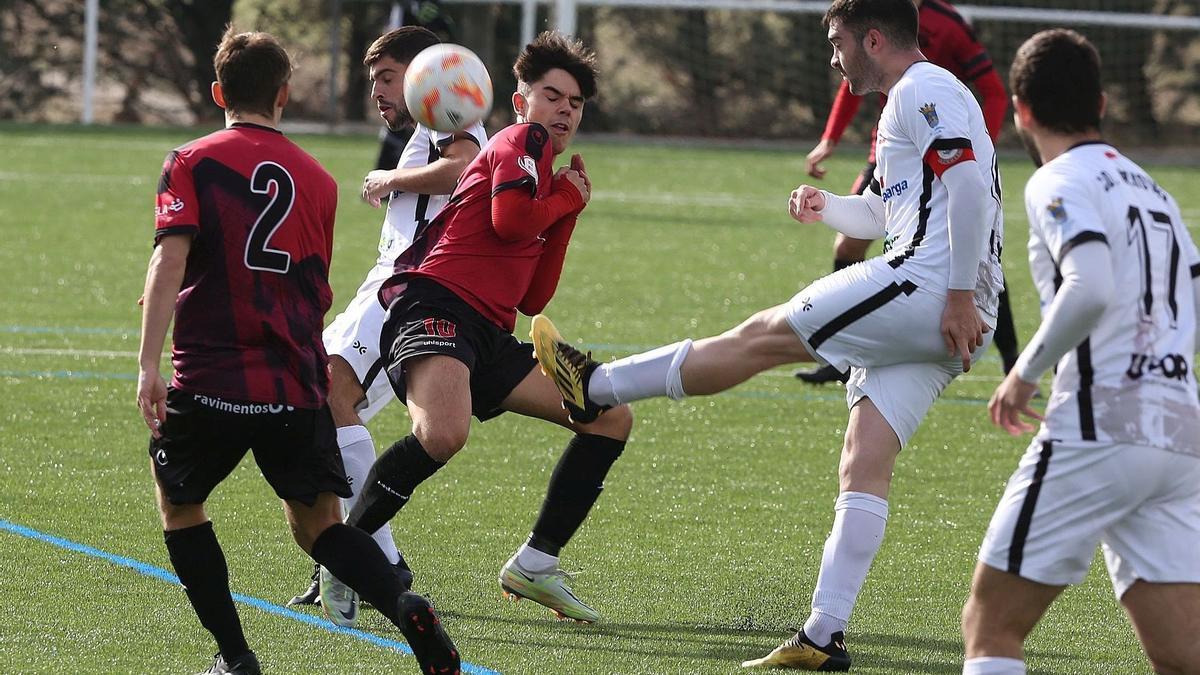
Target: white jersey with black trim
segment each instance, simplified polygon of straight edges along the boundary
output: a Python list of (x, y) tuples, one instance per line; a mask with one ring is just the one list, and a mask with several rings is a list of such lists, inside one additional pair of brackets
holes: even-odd
[(985, 209), (978, 214), (978, 226), (988, 232), (981, 240), (980, 261), (975, 291), (976, 305), (994, 326), (1003, 279), (1000, 257), (1003, 239), (1003, 223), (999, 177), (994, 150), (980, 108), (972, 93), (950, 72), (924, 60), (911, 65), (890, 91), (878, 124), (877, 165), (870, 189), (883, 198), (885, 210), (884, 256), (900, 276), (936, 293), (946, 293), (950, 266), (950, 242), (948, 224), (948, 192), (940, 177), (945, 169), (973, 158), (990, 192)]
[(1061, 282), (1059, 264), (1067, 250), (1084, 242), (1103, 242), (1110, 248), (1115, 294), (1091, 335), (1059, 361), (1039, 438), (1047, 440), (1114, 442), (1155, 447), (1200, 456), (1200, 408), (1195, 377), (1196, 324), (1193, 277), (1200, 273), (1200, 255), (1184, 224), (1176, 201), (1136, 164), (1103, 141), (1078, 144), (1036, 171), (1025, 188), (1025, 204), (1030, 224), (1028, 260), (1043, 309), (1050, 305)]
[[(379, 255), (377, 265), (391, 268), (396, 257), (411, 245), (414, 233), (419, 224), (433, 219), (448, 201), (449, 195), (431, 195), (394, 191), (389, 200), (379, 242)], [(456, 140), (467, 137), (481, 147), (487, 142), (487, 136), (481, 124), (477, 123), (462, 132), (446, 133), (434, 131), (418, 124), (403, 149), (397, 168), (418, 168), (426, 166), (439, 159), (444, 148)]]

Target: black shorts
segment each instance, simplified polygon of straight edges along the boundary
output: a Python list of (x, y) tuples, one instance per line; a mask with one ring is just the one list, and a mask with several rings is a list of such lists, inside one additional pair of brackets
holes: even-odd
[(390, 381), (398, 399), (406, 402), (405, 362), (412, 357), (435, 354), (449, 356), (462, 362), (469, 370), (473, 415), (482, 422), (504, 413), (501, 403), (537, 365), (532, 345), (518, 340), (510, 333), (496, 325), (451, 291), (429, 279), (415, 277), (391, 305), (381, 332), (380, 352), (385, 360)]
[(149, 450), (156, 477), (171, 504), (199, 504), (205, 502), (212, 490), (233, 471), (248, 450), (252, 450), (261, 473), (280, 498), (313, 506), (319, 493), (330, 492), (344, 498), (352, 495), (337, 442), (335, 425), (328, 407), (317, 410), (275, 405), (231, 401), (212, 396), (168, 388), (167, 416), (158, 439), (150, 439)]

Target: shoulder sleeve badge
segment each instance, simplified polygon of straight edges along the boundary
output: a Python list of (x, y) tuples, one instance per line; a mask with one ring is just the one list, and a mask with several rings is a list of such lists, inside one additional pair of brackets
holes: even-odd
[(919, 112), (924, 116), (926, 122), (931, 128), (935, 128), (939, 122), (939, 118), (936, 109), (936, 104), (929, 102), (919, 108)]

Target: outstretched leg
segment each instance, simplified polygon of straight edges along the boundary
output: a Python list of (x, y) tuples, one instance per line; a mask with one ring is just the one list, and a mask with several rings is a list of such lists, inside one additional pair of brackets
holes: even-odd
[(810, 351), (788, 323), (785, 304), (756, 313), (738, 326), (720, 335), (695, 341), (687, 340), (603, 364), (596, 364), (562, 339), (550, 321), (544, 316), (535, 317), (533, 339), (543, 371), (554, 380), (577, 421), (587, 421), (596, 415), (581, 417), (578, 413), (648, 398), (665, 396), (677, 400), (685, 396), (714, 394), (740, 384), (759, 372), (788, 363), (814, 361)]

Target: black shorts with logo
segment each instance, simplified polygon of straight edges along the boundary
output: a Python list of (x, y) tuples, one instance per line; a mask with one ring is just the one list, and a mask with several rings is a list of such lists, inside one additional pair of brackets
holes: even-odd
[(532, 345), (518, 340), (510, 333), (496, 325), (451, 291), (428, 278), (414, 278), (390, 306), (380, 337), (380, 352), (384, 357), (392, 387), (400, 401), (406, 401), (405, 363), (409, 358), (435, 354), (449, 356), (461, 362), (469, 368), (473, 415), (483, 422), (504, 413), (499, 405), (537, 365)]
[(149, 451), (156, 477), (169, 502), (173, 504), (197, 504), (205, 502), (212, 490), (233, 471), (248, 450), (252, 450), (261, 473), (280, 498), (313, 505), (320, 492), (331, 492), (344, 498), (352, 495), (337, 442), (334, 422), (327, 406), (320, 409), (302, 409), (283, 405), (241, 402), (198, 393), (168, 388), (166, 420), (160, 429), (162, 437), (150, 440)]

